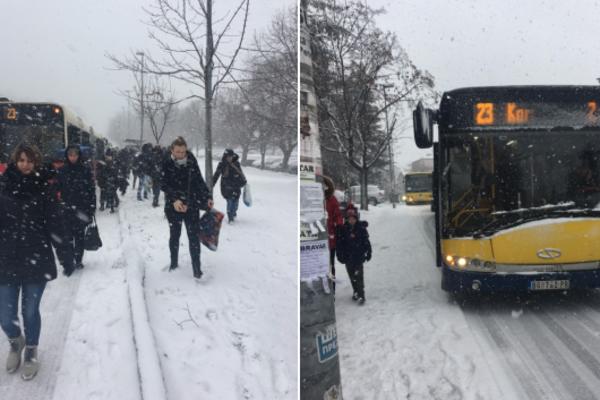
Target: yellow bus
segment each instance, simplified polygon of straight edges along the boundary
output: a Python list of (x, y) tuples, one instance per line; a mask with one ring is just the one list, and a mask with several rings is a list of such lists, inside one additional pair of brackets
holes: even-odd
[(401, 199), (408, 205), (431, 204), (433, 198), (432, 193), (433, 184), (432, 181), (432, 172), (411, 172), (405, 174), (404, 178), (405, 188), (405, 192)]
[[(444, 94), (438, 110), (427, 109), (420, 103), (413, 114), (415, 141), (419, 148), (434, 147), (434, 179), (437, 264), (442, 268), (442, 289), (449, 291), (483, 291), (488, 292), (512, 290), (526, 291), (563, 290), (600, 287), (600, 109), (600, 88), (595, 86), (508, 86), (457, 89)], [(438, 125), (437, 143), (433, 143), (433, 123)]]

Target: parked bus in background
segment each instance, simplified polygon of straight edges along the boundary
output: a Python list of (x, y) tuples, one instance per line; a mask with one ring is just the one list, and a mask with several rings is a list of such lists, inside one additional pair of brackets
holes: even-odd
[(431, 204), (433, 196), (432, 191), (433, 186), (432, 179), (432, 172), (410, 172), (405, 174), (404, 178), (405, 188), (405, 192), (401, 199), (408, 205)]
[(600, 287), (600, 201), (600, 88), (591, 86), (508, 86), (458, 89), (444, 94), (438, 110), (429, 110), (419, 104), (413, 114), (416, 145), (422, 149), (433, 146), (433, 123), (438, 125), (438, 139), (434, 153), (435, 210), (437, 264), (442, 270), (442, 288), (448, 291), (501, 291), (508, 290), (531, 291)]
[(86, 127), (81, 119), (62, 106), (52, 103), (28, 103), (22, 102), (0, 101), (0, 173), (4, 172), (8, 160), (14, 148), (23, 141), (35, 144), (40, 150), (44, 158), (44, 163), (53, 163), (55, 167), (60, 167), (64, 157), (64, 149), (70, 144), (81, 144), (84, 156), (88, 159), (95, 159), (97, 145), (100, 141), (104, 146), (104, 140), (95, 136), (90, 128)]

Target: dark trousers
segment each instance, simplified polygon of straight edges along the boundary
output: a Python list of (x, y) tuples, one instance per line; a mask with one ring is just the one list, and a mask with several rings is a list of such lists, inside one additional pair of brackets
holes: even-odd
[(365, 298), (364, 287), (363, 263), (356, 265), (346, 264), (346, 268), (355, 294), (356, 292), (359, 298)]
[(75, 264), (81, 264), (84, 252), (84, 248), (85, 230), (90, 221), (88, 216), (80, 211), (76, 210), (69, 210), (67, 217), (67, 223), (68, 225), (66, 231), (67, 235), (66, 240), (68, 246), (72, 247), (72, 252)]
[(237, 216), (237, 212), (239, 204), (239, 197), (231, 197), (233, 198), (228, 198), (226, 199), (227, 203), (227, 210), (228, 220), (232, 220)]
[(175, 211), (171, 206), (170, 208), (165, 210), (170, 229), (170, 234), (169, 245), (171, 257), (171, 265), (177, 265), (178, 261), (179, 241), (181, 233), (182, 224), (185, 223), (186, 230), (188, 238), (190, 255), (192, 261), (192, 265), (195, 270), (200, 268), (200, 242), (198, 234), (199, 232), (199, 223), (200, 219), (198, 210), (181, 213)]
[(39, 310), (41, 299), (47, 282), (40, 282), (38, 283), (12, 284), (0, 284), (0, 325), (8, 338), (13, 339), (21, 336), (21, 330), (18, 316), (19, 302), (19, 294), (21, 294), (21, 310), (26, 341), (26, 345), (31, 346), (36, 346), (38, 345), (41, 328), (41, 318)]
[(160, 180), (158, 179), (152, 179), (153, 185), (152, 184), (153, 200), (153, 205), (158, 205), (159, 198), (160, 194)]

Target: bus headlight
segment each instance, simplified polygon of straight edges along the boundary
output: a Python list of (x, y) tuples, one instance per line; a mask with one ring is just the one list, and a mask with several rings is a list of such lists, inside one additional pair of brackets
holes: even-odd
[(453, 269), (461, 271), (486, 272), (496, 272), (496, 266), (494, 262), (487, 261), (483, 261), (479, 259), (452, 255), (446, 255), (444, 259), (447, 266)]

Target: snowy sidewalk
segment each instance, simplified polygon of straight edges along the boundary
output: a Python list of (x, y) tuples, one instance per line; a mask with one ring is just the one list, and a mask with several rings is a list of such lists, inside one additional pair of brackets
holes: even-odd
[(440, 274), (434, 263), (435, 256), (431, 231), (433, 220), (428, 207), (410, 207), (402, 205), (393, 210), (387, 203), (361, 213), (361, 218), (368, 221), (374, 257), (364, 267), (366, 304), (361, 306), (351, 300), (352, 290), (344, 266), (337, 264), (337, 279), (336, 306), (339, 348), (344, 398), (349, 400), (444, 399), (515, 399), (508, 380), (499, 367), (494, 370), (477, 343), (462, 312), (440, 288)]
[[(152, 208), (149, 200), (138, 202), (131, 194), (126, 197), (121, 213), (123, 220), (130, 228), (129, 235), (141, 257), (148, 314), (162, 369), (168, 398), (180, 400), (211, 399), (297, 399), (297, 245), (297, 180), (295, 176), (246, 168), (245, 173), (252, 186), (254, 201), (252, 209), (240, 204), (239, 218), (234, 225), (223, 224), (218, 252), (211, 252), (203, 246), (201, 258), (204, 275), (199, 283), (193, 279), (185, 227), (182, 231), (178, 270), (169, 273), (168, 224), (164, 216), (162, 193), (159, 208)], [(215, 190), (216, 209), (223, 210), (226, 206), (217, 186)]]
[(22, 400), (37, 399), (48, 399), (52, 394), (56, 385), (57, 377), (56, 372), (61, 366), (63, 350), (67, 333), (71, 320), (73, 308), (72, 300), (76, 297), (80, 283), (80, 274), (75, 274), (68, 279), (60, 274), (58, 279), (49, 283), (43, 296), (41, 309), (42, 317), (42, 332), (39, 347), (39, 358), (42, 365), (38, 375), (35, 379), (35, 383), (22, 381), (19, 372), (10, 375), (5, 372), (5, 356), (8, 352), (8, 343), (3, 334), (0, 343), (1, 364), (0, 377), (0, 399)]

